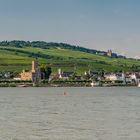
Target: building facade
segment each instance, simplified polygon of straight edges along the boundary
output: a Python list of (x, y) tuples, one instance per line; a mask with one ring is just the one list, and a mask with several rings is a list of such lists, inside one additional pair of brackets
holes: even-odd
[(31, 71), (27, 71), (23, 70), (23, 72), (19, 75), (21, 76), (21, 80), (26, 81), (31, 81), (35, 83), (39, 81), (41, 77), (41, 75), (38, 65), (37, 61), (32, 61), (32, 70)]

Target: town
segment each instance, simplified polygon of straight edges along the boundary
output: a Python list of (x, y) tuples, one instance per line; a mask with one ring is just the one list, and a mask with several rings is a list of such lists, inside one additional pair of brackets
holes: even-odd
[(32, 65), (31, 70), (23, 70), (20, 74), (19, 72), (16, 76), (11, 72), (1, 72), (0, 75), (0, 86), (3, 87), (8, 87), (6, 86), (13, 87), (19, 87), (42, 86), (61, 87), (65, 86), (74, 87), (95, 87), (100, 86), (98, 87), (122, 86), (140, 86), (140, 73), (138, 72), (124, 72), (108, 73), (103, 71), (99, 72), (91, 71), (90, 68), (87, 72), (86, 70), (82, 75), (77, 74), (76, 71), (63, 71), (63, 69), (59, 68), (57, 73), (52, 73), (51, 68), (49, 67), (43, 66), (39, 66), (39, 62), (37, 60), (33, 60), (35, 61), (32, 61)]

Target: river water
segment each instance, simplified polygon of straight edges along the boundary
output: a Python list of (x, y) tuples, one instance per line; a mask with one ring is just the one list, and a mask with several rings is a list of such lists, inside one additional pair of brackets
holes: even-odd
[(140, 88), (128, 88), (124, 87), (120, 88), (116, 87), (117, 88), (0, 88), (0, 140), (140, 140)]

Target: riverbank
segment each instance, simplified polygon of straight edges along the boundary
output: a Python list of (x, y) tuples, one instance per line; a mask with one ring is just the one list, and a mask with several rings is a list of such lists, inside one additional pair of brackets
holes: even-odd
[(118, 87), (116, 86), (123, 87), (129, 87), (133, 86), (131, 87), (137, 86), (136, 84), (132, 84), (118, 83), (108, 83), (98, 82), (94, 82), (94, 83), (90, 81), (50, 81), (52, 82), (46, 81), (42, 81), (38, 83), (34, 83), (31, 81), (19, 81), (7, 80), (3, 80), (5, 81), (0, 81), (0, 87)]

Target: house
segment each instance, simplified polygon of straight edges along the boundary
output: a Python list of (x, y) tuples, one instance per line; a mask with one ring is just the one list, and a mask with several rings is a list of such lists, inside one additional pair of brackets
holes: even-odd
[(84, 80), (82, 76), (78, 75), (76, 75), (75, 78), (75, 80)]
[(127, 72), (125, 75), (125, 78), (126, 84), (135, 84), (135, 78), (133, 74)]
[(119, 73), (115, 74), (114, 73), (110, 74), (105, 74), (104, 76), (106, 81), (107, 80), (114, 82), (117, 81), (121, 81), (125, 83), (125, 75), (123, 73)]
[(74, 72), (62, 72), (61, 69), (58, 69), (58, 75), (59, 79), (66, 80), (70, 80), (68, 79), (74, 75)]
[(68, 79), (73, 76), (73, 72), (64, 72), (61, 74), (61, 78), (60, 79), (66, 80), (70, 80)]
[(102, 56), (106, 56), (108, 54), (105, 52), (97, 52), (95, 53)]
[(13, 78), (13, 73), (11, 72), (5, 72), (4, 74), (4, 78), (8, 79)]
[(140, 74), (138, 73), (136, 73), (136, 84), (139, 84), (140, 82)]
[(91, 77), (94, 76), (98, 76), (98, 72), (96, 72), (90, 71), (89, 73)]
[(88, 73), (86, 70), (83, 77), (84, 80), (90, 80), (94, 78), (92, 77), (97, 77), (98, 76), (98, 72), (94, 72), (89, 70)]
[(116, 74), (117, 78), (118, 81), (122, 81), (125, 82), (125, 74), (123, 73), (118, 73)]
[(130, 78), (131, 80), (135, 81), (136, 84), (139, 84), (140, 82), (140, 73), (131, 73)]
[(105, 80), (115, 81), (118, 80), (116, 74), (106, 74), (105, 76), (104, 74)]
[(126, 59), (126, 56), (120, 55), (116, 56), (119, 58)]
[(3, 79), (9, 79), (13, 78), (13, 72), (0, 72), (0, 78)]

